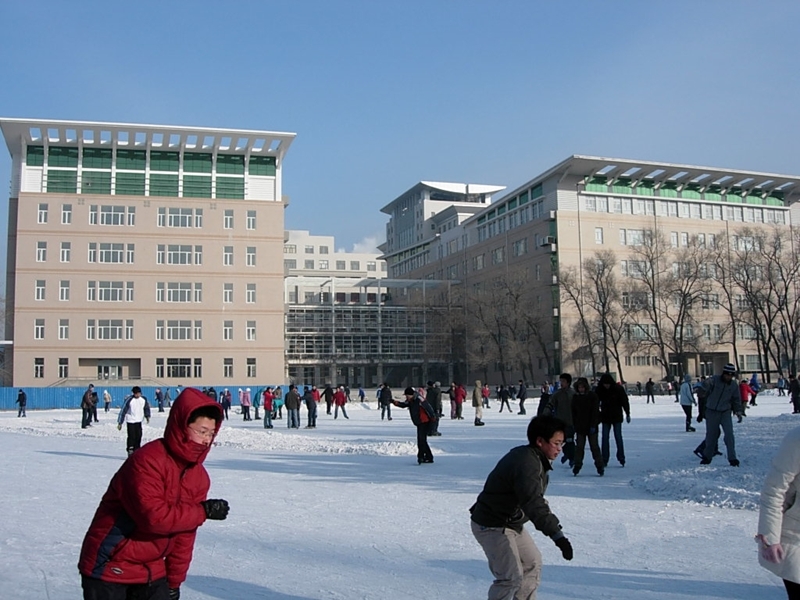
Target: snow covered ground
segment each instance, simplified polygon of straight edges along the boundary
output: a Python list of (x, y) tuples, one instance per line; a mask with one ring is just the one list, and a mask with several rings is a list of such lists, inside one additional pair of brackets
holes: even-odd
[[(229, 519), (200, 527), (193, 563), (182, 591), (182, 599), (396, 600), (484, 598), (491, 579), (482, 551), (470, 534), (468, 510), (497, 460), (511, 447), (524, 443), (528, 417), (497, 412), (497, 403), (484, 412), (485, 428), (472, 426), (472, 407), (465, 407), (465, 421), (442, 420), (442, 437), (430, 438), (436, 463), (417, 466), (413, 427), (405, 410), (393, 410), (394, 421), (382, 421), (374, 403), (348, 405), (349, 420), (325, 415), (324, 404), (316, 430), (287, 430), (283, 419), (272, 431), (232, 413), (206, 463), (212, 478), (211, 497), (224, 497), (232, 504)], [(575, 549), (575, 560), (566, 563), (550, 540), (535, 532), (545, 563), (539, 599), (659, 599), (786, 598), (780, 581), (757, 565), (755, 542), (759, 490), (771, 458), (784, 433), (800, 423), (784, 397), (762, 395), (743, 423), (734, 427), (741, 468), (732, 468), (722, 456), (706, 467), (691, 453), (704, 433), (684, 433), (682, 409), (668, 397), (657, 397), (657, 404), (646, 405), (643, 397), (632, 397), (633, 422), (623, 428), (628, 463), (621, 469), (612, 456), (605, 477), (598, 477), (589, 463), (577, 478), (557, 459), (547, 496)], [(9, 411), (0, 415), (0, 598), (17, 600), (81, 598), (76, 562), (82, 538), (110, 478), (124, 459), (125, 434), (115, 428), (115, 413), (100, 413), (100, 423), (81, 431), (79, 410), (30, 411), (24, 420)], [(145, 442), (160, 436), (166, 415), (156, 413), (145, 431)]]

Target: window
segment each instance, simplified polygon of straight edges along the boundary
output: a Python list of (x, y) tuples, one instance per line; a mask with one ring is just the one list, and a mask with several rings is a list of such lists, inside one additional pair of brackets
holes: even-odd
[(356, 271), (360, 270), (360, 261), (351, 261), (350, 264), (350, 270), (354, 270)]
[[(92, 263), (96, 262), (105, 263), (123, 263), (125, 255), (125, 245), (121, 243), (89, 243), (89, 253), (88, 262)], [(128, 244), (129, 248), (132, 255), (132, 248), (133, 244)]]
[(603, 228), (601, 227), (596, 227), (595, 230), (595, 243), (598, 244), (603, 244)]
[(194, 302), (197, 303), (201, 303), (202, 301), (202, 283), (197, 281), (194, 285)]
[[(126, 210), (125, 206), (110, 206), (104, 205), (100, 207), (100, 225), (108, 225), (121, 226), (126, 224)], [(96, 210), (97, 206), (91, 206), (92, 209)]]
[(624, 229), (620, 229), (619, 232), (619, 241), (621, 245), (627, 245), (626, 230)]
[(289, 270), (296, 269), (297, 267), (297, 261), (294, 259), (287, 259), (285, 260), (284, 261), (284, 268), (285, 270)]
[(68, 378), (69, 374), (69, 358), (59, 358), (59, 367), (58, 376), (63, 379)]
[(367, 264), (367, 271), (371, 272), (375, 272), (377, 270), (376, 267), (376, 262), (374, 261), (368, 261)]
[(473, 257), (473, 271), (477, 271), (481, 270), (485, 268), (485, 254), (481, 254)]
[(505, 252), (505, 248), (503, 247), (493, 249), (491, 253), (492, 264), (497, 265), (495, 264), (500, 264), (504, 262)]
[(195, 379), (196, 378), (202, 378), (202, 358), (195, 358), (194, 361), (194, 366), (193, 370)]
[(133, 302), (134, 300), (134, 282), (126, 282), (126, 294), (125, 301), (128, 302)]
[(133, 333), (134, 331), (133, 320), (126, 320), (125, 325), (125, 339), (128, 340), (133, 340)]
[(165, 372), (164, 363), (164, 359), (162, 358), (157, 358), (156, 361), (156, 376), (162, 378), (164, 377)]
[(194, 323), (194, 339), (197, 340), (202, 340), (202, 320), (195, 320)]
[(523, 238), (514, 242), (513, 241), (512, 250), (513, 256), (517, 257), (522, 255), (527, 254), (528, 250), (527, 245), (527, 238)]
[(164, 320), (157, 320), (156, 323), (156, 335), (155, 333), (156, 340), (163, 340), (164, 338)]
[(123, 281), (99, 281), (97, 286), (98, 290), (97, 297), (98, 301), (103, 302), (121, 302), (123, 299)]
[(246, 230), (256, 230), (256, 210), (248, 210), (246, 217)]
[(167, 340), (191, 340), (192, 326), (192, 320), (167, 320), (166, 327)]
[(233, 358), (223, 358), (223, 377), (228, 378), (233, 378), (233, 370), (234, 366), (233, 362)]
[(169, 208), (167, 215), (167, 226), (175, 228), (191, 228), (194, 223), (194, 211), (190, 208)]
[(328, 270), (329, 266), (329, 261), (327, 260), (320, 260), (318, 263), (318, 268), (321, 270)]
[(248, 246), (246, 249), (246, 266), (252, 267), (256, 266), (256, 248)]
[(120, 319), (99, 319), (97, 323), (97, 339), (104, 340), (122, 340), (122, 333), (123, 321)]
[(233, 303), (233, 283), (224, 283), (223, 290), (223, 303)]
[(191, 378), (191, 358), (167, 358), (167, 377), (180, 378)]
[(161, 244), (157, 245), (157, 251), (156, 256), (157, 260), (157, 264), (164, 264), (165, 260), (165, 245)]
[(69, 301), (70, 295), (70, 280), (61, 280), (59, 288), (59, 301)]
[(64, 204), (61, 208), (61, 224), (68, 225), (72, 223), (72, 204)]
[(336, 270), (345, 270), (346, 268), (346, 261), (342, 260), (337, 260), (335, 264), (336, 264)]
[(192, 301), (192, 284), (187, 282), (167, 282), (167, 290), (166, 301), (169, 302), (184, 303)]
[(43, 340), (45, 337), (45, 319), (35, 319), (34, 330), (34, 339), (39, 340)]
[(34, 358), (34, 378), (44, 378), (44, 358)]
[(224, 214), (223, 229), (233, 229), (233, 223), (234, 213), (232, 209), (225, 209)]
[(233, 320), (225, 320), (223, 326), (223, 340), (229, 340), (227, 341), (233, 340)]
[(35, 300), (40, 301), (46, 300), (45, 299), (46, 280), (36, 280), (35, 285)]
[(313, 270), (314, 268), (314, 261), (312, 260), (305, 260), (304, 263), (304, 268), (309, 270)]
[(174, 265), (188, 265), (192, 264), (192, 253), (193, 249), (191, 245), (167, 245), (167, 264)]
[(329, 253), (329, 249), (328, 246), (320, 246), (319, 249), (319, 254), (327, 254)]
[(37, 242), (36, 258), (36, 262), (45, 262), (47, 257), (47, 242), (43, 241)]
[(256, 301), (256, 283), (248, 283), (246, 289), (246, 303), (250, 304), (254, 304)]
[(157, 282), (156, 295), (156, 302), (164, 302), (165, 292), (165, 286), (164, 282)]
[(87, 281), (87, 301), (92, 302), (96, 301), (97, 293), (97, 281)]
[(256, 358), (247, 358), (247, 378), (256, 378)]
[(195, 245), (194, 248), (194, 265), (203, 265), (203, 245)]
[(37, 218), (37, 224), (46, 224), (48, 220), (48, 203), (41, 203), (38, 205)]
[(305, 254), (314, 254), (314, 246), (312, 245), (306, 245), (304, 250)]
[(284, 253), (289, 254), (296, 254), (296, 245), (292, 244), (290, 245), (288, 244), (284, 246)]
[(65, 263), (70, 262), (71, 256), (71, 242), (61, 242), (60, 257), (60, 262)]
[(689, 243), (689, 236), (688, 232), (681, 232), (680, 237), (681, 248), (682, 247), (688, 247)]
[(233, 266), (233, 246), (225, 246), (223, 252), (223, 266)]
[(126, 248), (126, 261), (129, 265), (134, 263), (135, 249), (135, 244), (129, 243)]
[(674, 248), (678, 247), (678, 232), (671, 232), (670, 235), (670, 244), (672, 248)]
[(248, 320), (246, 324), (246, 341), (256, 341), (256, 321), (252, 320)]

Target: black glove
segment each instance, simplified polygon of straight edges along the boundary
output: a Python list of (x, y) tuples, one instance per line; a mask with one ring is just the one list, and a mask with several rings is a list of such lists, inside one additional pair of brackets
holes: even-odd
[(206, 513), (207, 519), (220, 520), (225, 520), (229, 512), (229, 505), (227, 501), (223, 499), (214, 499), (201, 502), (202, 505)]
[(696, 423), (701, 423), (703, 421), (703, 417), (700, 415), (698, 415), (696, 421), (698, 422)]
[(573, 549), (567, 537), (562, 537), (555, 541), (555, 543), (562, 553), (563, 558), (568, 561), (572, 560), (573, 556)]
[(180, 598), (180, 588), (169, 588), (169, 600), (179, 600)]

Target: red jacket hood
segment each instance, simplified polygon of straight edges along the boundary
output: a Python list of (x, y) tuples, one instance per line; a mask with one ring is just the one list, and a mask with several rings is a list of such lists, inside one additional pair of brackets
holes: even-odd
[(178, 459), (186, 463), (202, 463), (212, 446), (205, 446), (191, 441), (188, 437), (189, 418), (192, 413), (199, 408), (206, 406), (213, 407), (218, 414), (216, 421), (215, 438), (218, 433), (223, 419), (223, 411), (219, 404), (211, 398), (194, 388), (185, 388), (174, 401), (170, 412), (164, 434), (165, 443), (170, 453)]

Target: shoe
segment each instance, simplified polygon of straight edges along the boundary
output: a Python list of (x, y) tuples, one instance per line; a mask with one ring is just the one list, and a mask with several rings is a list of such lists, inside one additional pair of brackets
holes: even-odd
[(562, 455), (561, 460), (561, 464), (563, 464), (569, 459), (565, 456), (567, 455)]
[(702, 465), (706, 465), (711, 464), (711, 460), (704, 458), (703, 458), (700, 463)]
[(573, 469), (573, 475), (576, 476), (577, 476), (580, 471), (580, 469)]
[(721, 453), (718, 449), (715, 453), (715, 456), (722, 456), (722, 451)]
[(388, 417), (388, 420), (391, 421), (392, 419), (392, 417)]
[(702, 459), (704, 458), (704, 454), (700, 451), (698, 450), (694, 450), (693, 452), (698, 458)]
[(598, 469), (597, 472), (599, 474), (597, 475), (602, 477), (604, 474), (604, 469)]
[(740, 465), (740, 461), (737, 459), (729, 460), (730, 466), (735, 467), (739, 467)]
[(623, 461), (620, 461), (620, 465), (623, 469), (625, 465), (625, 463), (624, 459)]

